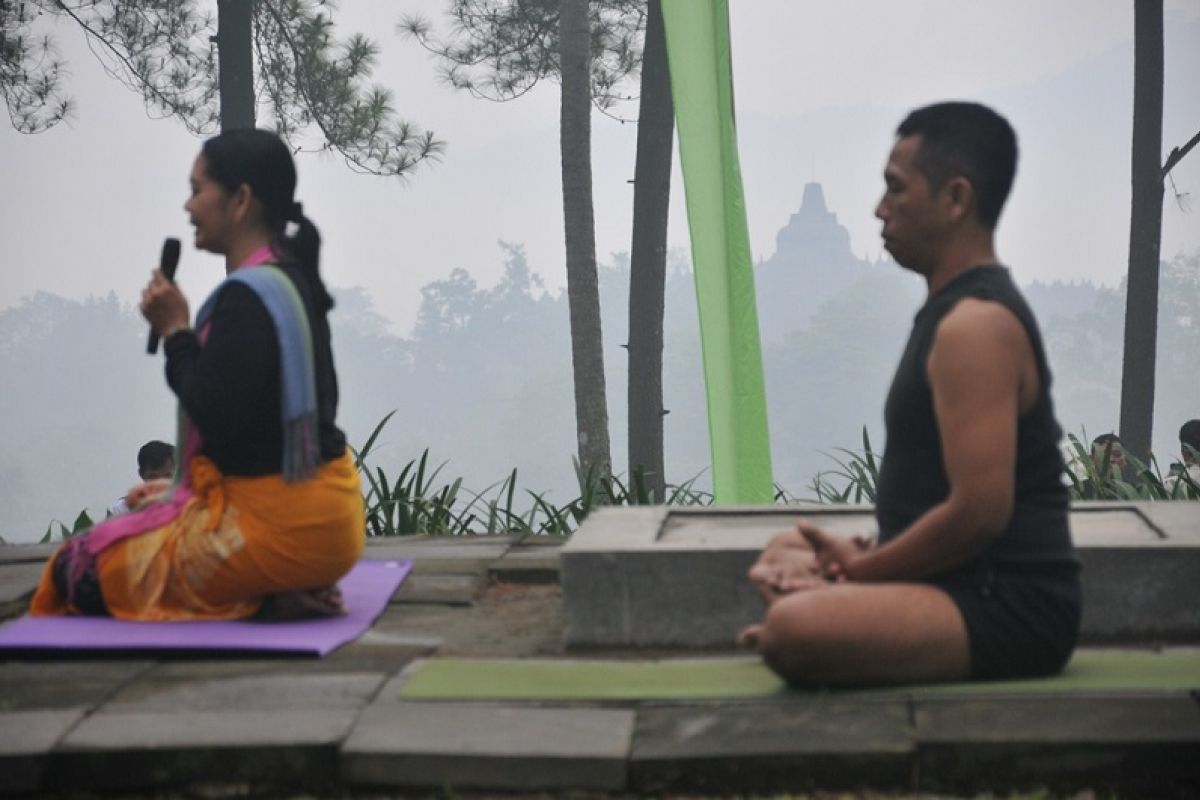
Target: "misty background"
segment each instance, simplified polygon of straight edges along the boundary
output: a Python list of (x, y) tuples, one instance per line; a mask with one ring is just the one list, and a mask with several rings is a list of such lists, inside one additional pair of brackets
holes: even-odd
[[(909, 106), (957, 95), (991, 103), (1012, 120), (1023, 145), (1017, 183), (999, 229), (999, 250), (1035, 306), (1049, 350), (1060, 420), (1068, 431), (1095, 435), (1117, 427), (1129, 210), (1129, 146), (1132, 87), (1132, 12), (1130, 3), (988, 4), (911, 3), (901, 12), (883, 3), (855, 3), (814, 20), (789, 3), (731, 3), (740, 149), (759, 297), (775, 480), (800, 497), (816, 472), (836, 466), (826, 453), (860, 446), (863, 425), (881, 448), (883, 396), (924, 287), (882, 255), (872, 213), (894, 127)], [(445, 161), (400, 182), (353, 175), (337, 160), (301, 154), (299, 198), (326, 238), (322, 268), (339, 302), (331, 317), (342, 398), (339, 423), (359, 446), (386, 412), (397, 410), (371, 460), (391, 472), (429, 448), (431, 460), (478, 492), (518, 468), (518, 484), (561, 504), (575, 496), (575, 436), (557, 163), (557, 86), (545, 86), (514, 104), (488, 104), (450, 91), (418, 47), (386, 33), (402, 11), (421, 10), (436, 21), (440, 4), (348, 3), (337, 16), (340, 31), (369, 30), (382, 46), (378, 80), (395, 88), (401, 113), (437, 131), (449, 144)], [(81, 106), (73, 122), (32, 138), (0, 129), (0, 535), (10, 542), (37, 539), (53, 517), (69, 523), (82, 507), (101, 513), (136, 480), (134, 455), (145, 439), (174, 437), (174, 406), (158, 359), (144, 356), (145, 326), (133, 307), (165, 235), (183, 235), (187, 170), (200, 144), (172, 121), (147, 119), (138, 97), (103, 74), (84, 44), (57, 30), (73, 66), (72, 91)], [(1200, 371), (1200, 159), (1194, 153), (1176, 168), (1165, 198), (1154, 448), (1166, 466), (1175, 454), (1178, 424), (1200, 414), (1196, 378)], [(636, 125), (596, 115), (592, 133), (605, 357), (614, 469), (624, 470), (629, 215)], [(708, 436), (682, 184), (673, 185), (664, 357), (665, 445), (668, 482), (707, 485)], [(1192, 3), (1167, 3), (1164, 149), (1181, 144), (1200, 126), (1200, 10)], [(179, 278), (194, 308), (221, 277), (220, 262), (187, 246)]]

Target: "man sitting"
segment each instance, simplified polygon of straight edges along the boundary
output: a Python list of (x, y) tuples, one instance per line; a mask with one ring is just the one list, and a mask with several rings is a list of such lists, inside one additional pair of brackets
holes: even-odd
[(1081, 610), (1078, 565), (1070, 540), (1061, 435), (1049, 395), (1051, 376), (1034, 317), (994, 252), (994, 229), (1015, 175), (1016, 137), (1005, 119), (977, 103), (943, 103), (913, 111), (901, 124), (884, 173), (886, 188), (877, 208), (884, 244), (898, 264), (921, 275), (929, 287), (884, 406), (887, 440), (877, 491), (878, 540), (843, 540), (803, 520), (794, 532), (775, 537), (749, 575), (770, 602), (765, 619), (741, 632), (742, 642), (757, 649), (771, 668), (793, 685), (851, 685), (1008, 678), (1055, 673), (1065, 665), (1077, 639)]

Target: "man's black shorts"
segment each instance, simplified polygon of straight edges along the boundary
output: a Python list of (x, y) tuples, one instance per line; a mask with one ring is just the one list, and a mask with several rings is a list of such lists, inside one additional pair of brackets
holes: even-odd
[(1031, 566), (978, 562), (934, 578), (930, 582), (949, 594), (964, 618), (969, 637), (972, 680), (998, 680), (1051, 675), (1061, 670), (1070, 657), (1078, 638), (1082, 606), (1078, 564), (1032, 565)]

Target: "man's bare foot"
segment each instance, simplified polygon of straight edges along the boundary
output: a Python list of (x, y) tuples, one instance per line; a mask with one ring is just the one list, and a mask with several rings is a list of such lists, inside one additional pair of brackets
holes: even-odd
[(824, 583), (817, 560), (808, 541), (797, 530), (775, 535), (747, 574), (769, 605), (780, 597), (793, 592), (816, 587)]
[(741, 630), (737, 637), (737, 644), (746, 649), (757, 651), (759, 646), (763, 626), (760, 622), (748, 626)]
[(267, 596), (259, 613), (259, 619), (273, 621), (285, 621), (346, 615), (346, 609), (340, 589), (336, 586), (280, 593)]

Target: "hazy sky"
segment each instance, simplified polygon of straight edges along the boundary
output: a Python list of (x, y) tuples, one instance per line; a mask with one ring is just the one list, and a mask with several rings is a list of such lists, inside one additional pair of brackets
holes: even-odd
[[(992, 103), (1011, 117), (1021, 139), (1023, 157), (1014, 194), (1000, 228), (999, 251), (1022, 279), (1089, 279), (1115, 285), (1125, 269), (1128, 223), (1133, 4), (1130, 0), (1006, 0), (982, 3), (854, 1), (822, 4), (734, 0), (730, 6), (743, 169), (754, 257), (770, 257), (776, 233), (799, 204), (805, 180), (822, 181), (828, 204), (850, 231), (856, 253), (879, 254), (878, 223), (871, 217), (893, 128), (908, 107), (940, 99), (970, 98)], [(422, 285), (463, 266), (486, 285), (502, 271), (498, 240), (525, 244), (533, 267), (552, 288), (563, 284), (560, 189), (557, 153), (558, 87), (553, 83), (511, 104), (488, 103), (451, 90), (437, 79), (435, 64), (417, 45), (393, 33), (401, 14), (420, 11), (439, 25), (444, 4), (433, 0), (357, 0), (345, 3), (336, 17), (341, 33), (368, 32), (383, 48), (375, 80), (391, 88), (401, 115), (436, 132), (448, 145), (443, 163), (421, 168), (406, 181), (354, 175), (333, 157), (302, 156), (298, 197), (326, 237), (323, 268), (331, 285), (363, 285), (399, 333), (412, 325)], [(181, 236), (186, 243), (179, 279), (195, 306), (222, 274), (218, 260), (190, 248), (191, 232), (183, 212), (188, 172), (200, 143), (174, 121), (149, 119), (138, 96), (103, 74), (71, 22), (52, 27), (71, 63), (70, 91), (78, 102), (74, 120), (42, 135), (24, 136), (0, 125), (0, 309), (40, 289), (76, 298), (113, 291), (132, 303), (156, 260), (162, 236)], [(597, 115), (593, 127), (597, 242), (600, 259), (629, 248), (635, 127)], [(1167, 2), (1165, 152), (1200, 129), (1200, 2)], [(1182, 212), (1169, 197), (1164, 207), (1163, 257), (1200, 248), (1200, 153), (1193, 153), (1174, 172), (1177, 186), (1192, 196), (1192, 213)], [(688, 246), (681, 190), (672, 197), (671, 246)]]

